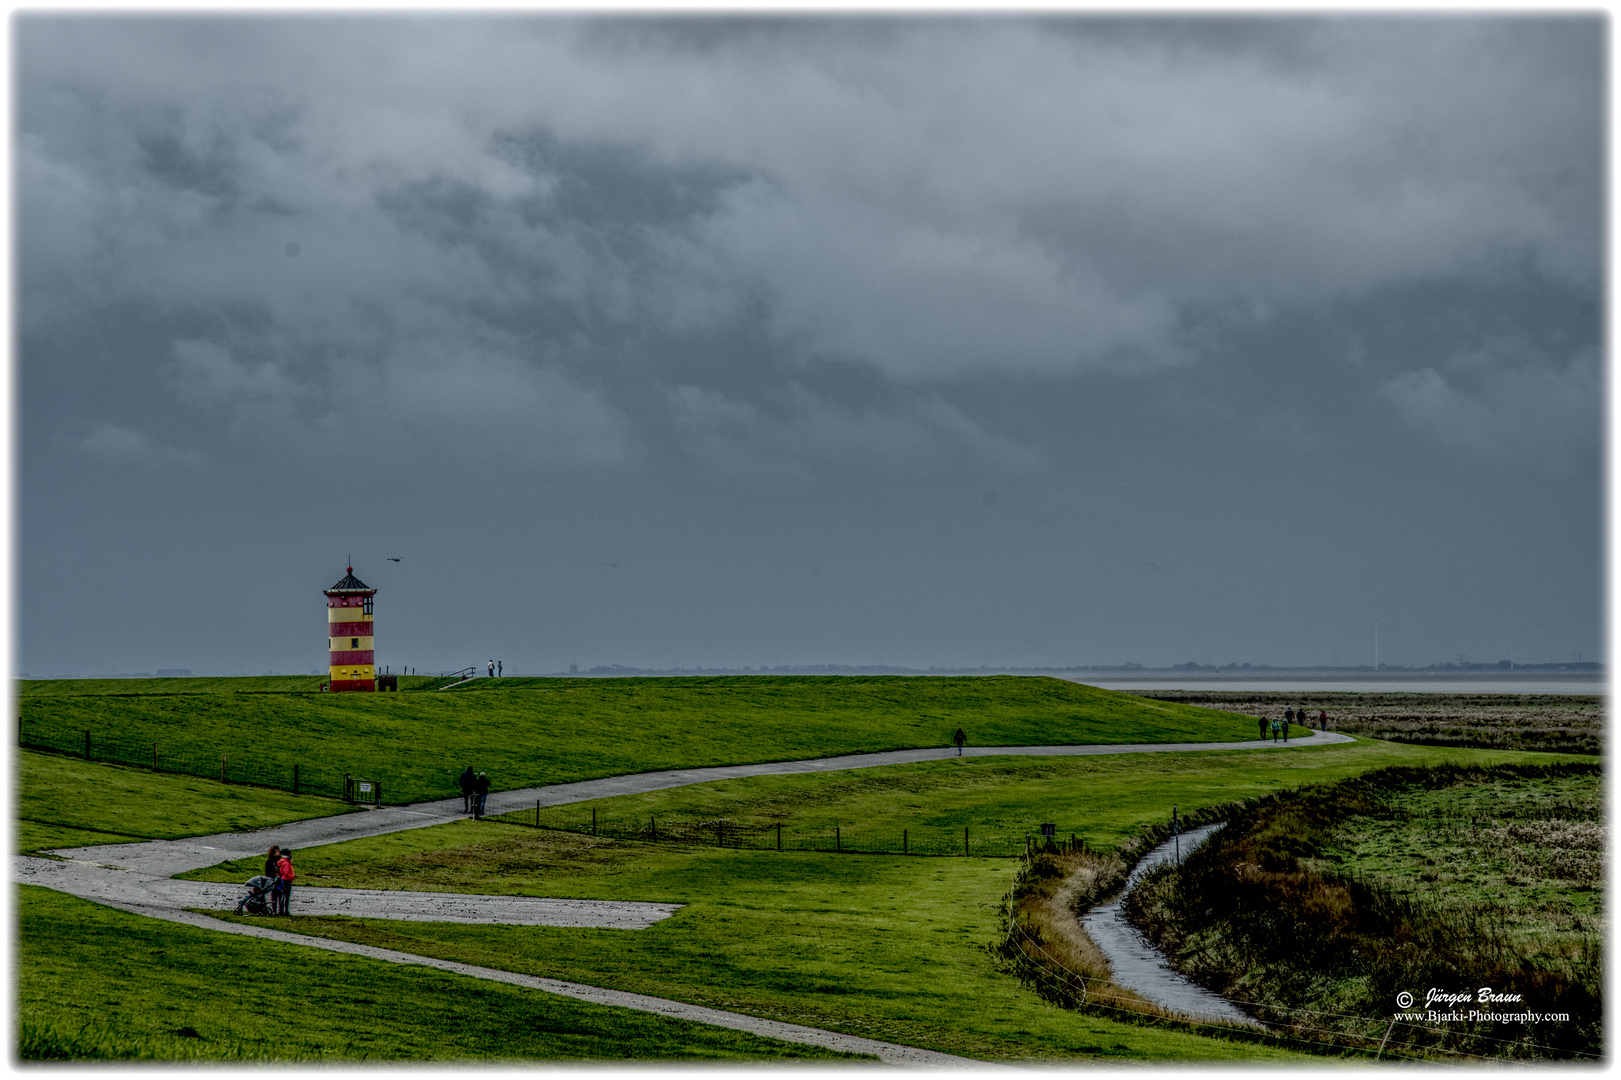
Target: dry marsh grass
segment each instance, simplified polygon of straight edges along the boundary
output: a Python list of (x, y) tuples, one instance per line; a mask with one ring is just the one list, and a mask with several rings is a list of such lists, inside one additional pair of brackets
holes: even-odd
[(1256, 716), (1282, 718), (1286, 709), (1304, 707), (1311, 718), (1306, 726), (1316, 727), (1318, 713), (1327, 712), (1329, 729), (1360, 736), (1424, 745), (1600, 754), (1604, 735), (1604, 697), (1597, 695), (1524, 695), (1338, 692), (1310, 693), (1170, 690), (1139, 692), (1141, 697)]
[(1473, 992), (1479, 986), (1521, 995), (1523, 1002), (1500, 1010), (1571, 1014), (1569, 1022), (1533, 1024), (1474, 1019), (1417, 1024), (1397, 1033), (1404, 1051), (1500, 1058), (1580, 1058), (1602, 1053), (1603, 860), (1605, 849), (1600, 768), (1593, 765), (1395, 768), (1257, 801), (1232, 815), (1227, 826), (1181, 865), (1147, 874), (1126, 900), (1126, 913), (1185, 975), (1282, 1029), (1307, 1023), (1371, 1045), (1385, 1033), (1400, 990), (1416, 994), (1422, 1011), (1427, 988)]

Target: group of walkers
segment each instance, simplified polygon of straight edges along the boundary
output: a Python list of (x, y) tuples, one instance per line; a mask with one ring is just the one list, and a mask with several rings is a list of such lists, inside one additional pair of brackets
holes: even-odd
[(475, 820), (480, 820), (484, 814), (486, 799), (490, 789), (490, 783), (485, 773), (473, 771), (472, 767), (468, 764), (458, 779), (459, 786), (463, 796), (464, 805), (463, 812), (472, 814)]
[(268, 850), (264, 865), (263, 876), (274, 879), (276, 883), (270, 891), (269, 904), (272, 915), (290, 916), (290, 896), (296, 874), (292, 861), (293, 851), (289, 849), (283, 849), (278, 845), (272, 845)]
[[(1281, 733), (1283, 743), (1288, 742), (1290, 724), (1305, 726), (1311, 721), (1306, 710), (1302, 705), (1298, 708), (1286, 708), (1285, 718), (1281, 720), (1273, 718), (1270, 722), (1265, 717), (1257, 717), (1260, 740), (1265, 741), (1269, 730), (1272, 736), (1272, 741), (1277, 742)], [(1327, 719), (1326, 710), (1320, 710), (1317, 719), (1318, 730), (1327, 730)]]

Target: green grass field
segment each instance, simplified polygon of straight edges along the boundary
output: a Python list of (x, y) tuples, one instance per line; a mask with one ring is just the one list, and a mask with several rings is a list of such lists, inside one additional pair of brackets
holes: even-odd
[(18, 886), (16, 954), (17, 1056), (24, 1060), (271, 1061), (315, 1063), (370, 1061), (629, 1061), (750, 1062), (790, 1059), (823, 1063), (850, 1056), (611, 1006), (592, 1005), (500, 983), (282, 943), (231, 936), (130, 914), (37, 887)]
[[(300, 919), (306, 932), (668, 997), (988, 1059), (1103, 1058), (1192, 1061), (1275, 1057), (1282, 1051), (1059, 1010), (999, 971), (988, 947), (998, 941), (999, 907), (1018, 863), (1011, 859), (879, 856), (670, 847), (464, 821), (426, 829), (300, 851), (301, 871), (309, 885), (481, 892), (685, 903), (679, 915), (643, 932), (615, 934), (607, 946), (602, 931), (406, 923), (358, 919)], [(953, 759), (851, 773), (752, 778), (598, 802), (659, 805), (669, 812), (767, 818), (798, 802), (809, 815), (841, 815), (854, 804), (902, 815), (1003, 815), (1010, 820), (1057, 805), (1092, 823), (1092, 842), (1111, 846), (1146, 823), (1162, 820), (1174, 799), (1187, 809), (1358, 773), (1387, 764), (1435, 761), (1547, 760), (1549, 756), (1362, 743), (1285, 752), (1205, 752), (1057, 759)], [(186, 876), (209, 880), (237, 880), (252, 867), (228, 864)]]
[[(370, 846), (369, 872), (352, 876), (425, 888), (451, 877), (483, 889), (568, 895), (678, 898), (688, 907), (651, 928), (635, 932), (304, 917), (295, 922), (300, 932), (628, 990), (984, 1059), (1227, 1060), (1238, 1058), (1286, 1059), (1286, 1054), (1057, 1010), (995, 970), (983, 945), (995, 938), (1000, 898), (1007, 888), (1014, 860), (922, 859), (677, 849), (465, 824), (434, 827), (436, 850), (421, 850), (425, 837), (414, 834), (415, 844)], [(303, 874), (312, 885), (348, 883), (352, 875), (327, 860), (325, 849), (304, 849), (317, 857)]]
[[(1016, 756), (964, 758), (830, 773), (753, 777), (590, 801), (545, 810), (542, 821), (571, 822), (586, 829), (594, 810), (599, 822), (646, 822), (651, 815), (664, 823), (725, 821), (739, 826), (761, 828), (782, 822), (786, 834), (830, 831), (837, 824), (854, 850), (870, 839), (898, 842), (903, 828), (920, 845), (932, 837), (947, 838), (945, 847), (960, 852), (964, 826), (979, 843), (1008, 854), (1022, 850), (1024, 835), (1051, 821), (1060, 836), (1079, 835), (1091, 846), (1110, 850), (1145, 823), (1168, 819), (1173, 804), (1183, 812), (1302, 785), (1335, 780), (1387, 765), (1475, 760), (1475, 751), (1364, 741), (1353, 744), (1282, 750), (1193, 752), (1034, 758)], [(1492, 761), (1553, 761), (1553, 755), (1496, 751)], [(533, 821), (533, 812), (518, 811), (506, 816), (520, 822)]]
[(280, 792), (91, 762), (60, 755), (19, 750), (14, 760), (17, 793), (15, 849), (23, 853), (50, 848), (126, 842), (144, 839), (168, 839), (230, 831), (245, 831), (286, 822), (349, 812), (350, 807), (335, 800), (293, 796)]
[[(487, 680), (454, 691), (346, 694), (273, 691), (278, 679), (29, 681), (21, 684), (19, 703), (23, 732), (55, 732), (64, 750), (76, 748), (87, 730), (114, 760), (144, 761), (155, 743), (165, 755), (193, 747), (206, 763), (226, 752), (238, 768), (251, 771), (258, 762), (285, 784), (293, 765), (380, 780), (390, 803), (454, 796), (456, 777), (467, 763), (488, 773), (495, 791), (659, 769), (772, 761), (948, 744), (959, 726), (974, 746), (1236, 740), (1255, 737), (1254, 721), (1221, 712), (1149, 700), (1044, 677), (741, 677), (708, 678)], [(254, 693), (212, 688), (169, 692), (168, 683), (234, 684), (252, 684)], [(130, 693), (130, 682), (151, 689)]]
[[(303, 884), (683, 902), (685, 909), (646, 931), (614, 931), (299, 917), (296, 930), (672, 998), (992, 1060), (1301, 1061), (1287, 1051), (1053, 1007), (1000, 969), (993, 951), (1015, 860), (745, 851), (613, 841), (487, 822), (464, 821), (299, 852)], [(449, 795), (454, 773), (471, 760), (505, 788), (662, 768), (782, 759), (945, 743), (959, 724), (975, 745), (1252, 739), (1253, 720), (1038, 678), (759, 678), (491, 681), (448, 692), (334, 696), (244, 685), (111, 695), (104, 684), (23, 692), (23, 718), (209, 745), (250, 737), (261, 753), (393, 762), (395, 798)], [(771, 1057), (780, 1047), (633, 1027), (622, 1041), (604, 1041), (618, 1023), (602, 1013), (549, 1013), (532, 1033), (514, 1010), (540, 996), (396, 965), (347, 966), (352, 959), (290, 945), (278, 968), (294, 967), (320, 991), (280, 999), (254, 958), (265, 948), (23, 889), (28, 910), (17, 955), (22, 1043), (43, 1056), (351, 1060), (358, 1058), (673, 1060)], [(1107, 849), (1168, 814), (1400, 764), (1549, 760), (1550, 755), (1361, 743), (1304, 749), (1053, 758), (966, 758), (848, 772), (752, 778), (595, 802), (600, 814), (864, 828), (983, 829), (1013, 838), (1043, 820)], [(330, 801), (25, 752), (19, 758), (23, 846), (209, 832), (303, 818), (333, 808)], [(204, 972), (216, 954), (252, 988), (250, 1007), (206, 993)], [(444, 1000), (457, 994), (491, 1016), (476, 1039), (457, 1041), (464, 1016)], [(374, 978), (402, 997), (401, 1020), (375, 1018), (388, 996), (359, 987)], [(236, 882), (258, 867), (227, 864), (186, 876)], [(306, 1033), (284, 1047), (273, 1034), (288, 1026)], [(75, 945), (76, 925), (96, 928)]]

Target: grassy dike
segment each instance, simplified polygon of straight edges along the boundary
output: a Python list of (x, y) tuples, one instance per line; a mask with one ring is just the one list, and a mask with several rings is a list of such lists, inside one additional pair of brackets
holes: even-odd
[[(300, 851), (301, 870), (308, 884), (677, 902), (687, 905), (677, 916), (638, 933), (417, 923), (341, 918), (299, 920), (303, 932), (684, 1000), (987, 1059), (1063, 1059), (1189, 1061), (1290, 1059), (1290, 1052), (1055, 1007), (1006, 973), (996, 951), (1016, 860), (758, 851), (650, 844), (463, 821), (443, 826)], [(842, 816), (855, 807), (906, 819), (959, 814), (969, 801), (975, 818), (1053, 820), (1065, 808), (1097, 847), (1108, 849), (1164, 816), (1174, 800), (1183, 810), (1349, 776), (1389, 764), (1443, 761), (1548, 760), (1548, 755), (1461, 751), (1363, 742), (1299, 750), (1200, 752), (1058, 759), (956, 759), (848, 773), (748, 778), (598, 802), (607, 814), (618, 804), (668, 813), (766, 819), (792, 806), (809, 815)], [(229, 864), (188, 876), (233, 881), (252, 868)]]
[(456, 777), (467, 763), (488, 773), (495, 791), (660, 769), (775, 761), (948, 744), (959, 726), (974, 746), (1236, 740), (1255, 737), (1254, 721), (1211, 709), (1153, 701), (1046, 677), (743, 676), (706, 678), (569, 679), (491, 679), (454, 690), (366, 694), (323, 694), (271, 688), (287, 679), (30, 681), (20, 684), (21, 729), (63, 733), (70, 751), (81, 730), (104, 742), (122, 739), (137, 756), (152, 744), (227, 754), (235, 762), (314, 766), (380, 780), (390, 803), (454, 796)]
[(17, 797), (14, 847), (19, 852), (154, 839), (170, 839), (232, 831), (247, 831), (287, 822), (360, 811), (338, 801), (170, 775), (20, 749), (14, 758)]

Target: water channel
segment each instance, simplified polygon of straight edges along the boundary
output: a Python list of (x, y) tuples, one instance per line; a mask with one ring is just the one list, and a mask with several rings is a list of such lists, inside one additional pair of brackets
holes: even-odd
[(1164, 956), (1124, 919), (1120, 902), (1146, 872), (1177, 857), (1178, 850), (1185, 856), (1225, 823), (1218, 823), (1193, 829), (1155, 848), (1136, 865), (1121, 892), (1111, 902), (1091, 909), (1081, 919), (1082, 926), (1106, 956), (1111, 966), (1113, 982), (1164, 1008), (1193, 1019), (1257, 1026), (1257, 1022), (1219, 995), (1198, 986), (1172, 970)]

